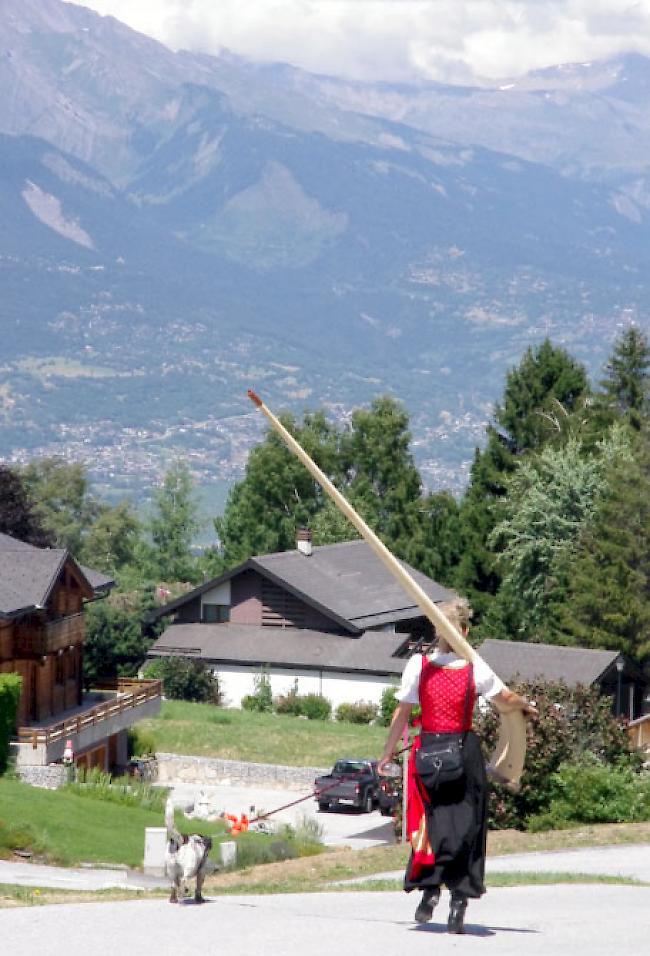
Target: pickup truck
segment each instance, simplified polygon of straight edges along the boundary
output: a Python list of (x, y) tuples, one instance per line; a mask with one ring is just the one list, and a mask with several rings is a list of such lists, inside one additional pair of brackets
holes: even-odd
[(336, 762), (330, 774), (316, 778), (314, 782), (315, 795), (320, 811), (325, 811), (338, 806), (355, 808), (369, 813), (378, 806), (383, 815), (390, 815), (394, 806), (393, 795), (381, 787), (382, 780), (377, 773), (377, 761), (371, 760), (347, 758)]

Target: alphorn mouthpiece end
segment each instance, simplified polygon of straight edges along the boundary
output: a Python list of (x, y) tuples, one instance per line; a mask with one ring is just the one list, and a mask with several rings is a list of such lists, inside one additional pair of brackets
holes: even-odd
[(253, 389), (248, 389), (247, 393), (252, 402), (258, 407), (261, 407), (262, 401)]

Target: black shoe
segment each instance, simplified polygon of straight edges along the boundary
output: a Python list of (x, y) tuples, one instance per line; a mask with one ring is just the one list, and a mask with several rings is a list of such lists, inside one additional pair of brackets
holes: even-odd
[(464, 918), (467, 905), (467, 898), (452, 898), (450, 905), (447, 928), (449, 933), (456, 934), (464, 934)]
[(440, 894), (439, 888), (424, 889), (421, 900), (416, 909), (414, 917), (415, 921), (419, 923), (426, 923), (432, 919), (433, 911), (439, 900)]

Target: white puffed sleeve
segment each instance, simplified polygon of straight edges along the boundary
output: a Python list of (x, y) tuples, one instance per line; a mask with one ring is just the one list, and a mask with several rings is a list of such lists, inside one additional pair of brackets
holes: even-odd
[(419, 684), (423, 658), (421, 654), (414, 654), (408, 661), (403, 672), (400, 686), (396, 694), (396, 698), (401, 702), (417, 705), (419, 702)]
[(503, 682), (483, 660), (477, 660), (474, 665), (474, 679), (477, 694), (487, 699), (492, 698), (504, 688)]

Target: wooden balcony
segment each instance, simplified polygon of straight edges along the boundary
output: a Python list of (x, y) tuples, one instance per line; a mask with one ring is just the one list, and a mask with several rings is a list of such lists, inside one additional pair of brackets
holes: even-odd
[(82, 612), (40, 625), (28, 624), (17, 624), (14, 631), (14, 658), (40, 657), (83, 642), (85, 635), (85, 615), (83, 611)]
[[(110, 689), (114, 695), (90, 707), (80, 707), (62, 720), (19, 728), (17, 737), (20, 744), (30, 744), (34, 750), (40, 746), (48, 748), (53, 744), (60, 744), (67, 739), (81, 736), (83, 732), (110, 722), (115, 723), (115, 719), (135, 711), (147, 703), (162, 698), (162, 680), (120, 679)], [(127, 720), (124, 725), (129, 725), (133, 721)], [(137, 715), (133, 712), (133, 718), (137, 720)]]

